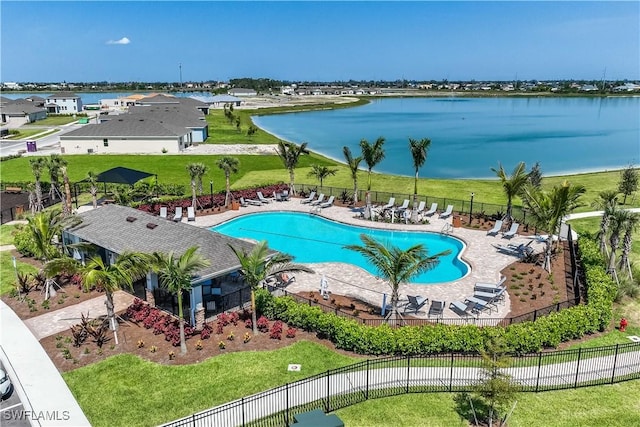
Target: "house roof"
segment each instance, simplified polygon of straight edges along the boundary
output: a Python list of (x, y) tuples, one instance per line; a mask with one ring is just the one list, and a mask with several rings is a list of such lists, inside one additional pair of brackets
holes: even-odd
[(75, 94), (71, 92), (56, 92), (46, 98), (49, 99), (68, 98), (75, 98), (79, 99), (80, 97)]
[(5, 102), (4, 99), (0, 109), (4, 114), (15, 115), (19, 115), (36, 113), (41, 112), (47, 112), (43, 107), (37, 105), (33, 102), (29, 101), (25, 99), (17, 99), (15, 100), (9, 100)]
[(61, 139), (77, 137), (100, 137), (104, 138), (111, 137), (176, 137), (188, 134), (190, 131), (184, 127), (170, 123), (158, 121), (149, 116), (133, 114), (131, 115), (123, 114), (98, 124), (89, 124), (60, 136)]
[[(179, 256), (192, 246), (199, 247), (198, 253), (210, 261), (210, 265), (200, 270), (199, 277), (195, 282), (225, 274), (240, 268), (239, 261), (229, 245), (239, 249), (249, 251), (254, 247), (254, 243), (230, 237), (185, 223), (174, 222), (133, 208), (112, 204), (78, 214), (83, 222), (66, 230), (69, 234), (118, 254), (128, 251), (148, 253), (159, 252), (168, 253), (173, 252)], [(147, 224), (155, 224), (156, 228), (150, 228)]]
[(133, 106), (129, 107), (129, 115), (145, 118), (163, 123), (169, 123), (184, 127), (195, 127), (199, 128), (206, 127), (207, 123), (202, 112), (194, 108), (180, 105), (173, 105), (161, 104), (163, 105), (141, 106)]

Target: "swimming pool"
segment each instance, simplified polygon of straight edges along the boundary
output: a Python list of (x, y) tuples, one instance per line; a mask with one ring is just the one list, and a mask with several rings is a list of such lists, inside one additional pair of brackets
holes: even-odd
[(459, 258), (464, 245), (461, 241), (450, 236), (427, 232), (414, 232), (382, 230), (343, 224), (307, 213), (289, 212), (264, 212), (242, 216), (211, 228), (211, 230), (233, 237), (254, 239), (258, 241), (267, 240), (270, 248), (295, 256), (295, 262), (304, 263), (341, 262), (356, 265), (376, 276), (376, 270), (359, 253), (342, 248), (350, 244), (362, 244), (359, 236), (363, 233), (379, 241), (386, 242), (404, 249), (419, 243), (424, 244), (430, 254), (434, 254), (450, 249), (452, 254), (440, 258), (440, 262), (436, 268), (415, 278), (412, 283), (429, 284), (453, 281), (466, 275), (470, 267)]

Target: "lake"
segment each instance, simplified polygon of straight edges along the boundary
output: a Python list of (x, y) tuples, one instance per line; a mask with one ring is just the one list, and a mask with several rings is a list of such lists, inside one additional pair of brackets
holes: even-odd
[(428, 138), (432, 140), (426, 163), (420, 171), (420, 177), (443, 178), (496, 178), (491, 169), (501, 162), (509, 173), (521, 161), (525, 161), (528, 168), (539, 161), (543, 175), (553, 175), (624, 168), (630, 164), (638, 165), (640, 158), (640, 97), (532, 97), (472, 98), (451, 97), (447, 98), (397, 98), (377, 99), (366, 105), (352, 108), (259, 116), (253, 117), (255, 124), (283, 139), (298, 143), (308, 142), (309, 149), (343, 162), (342, 146), (349, 146), (356, 157), (360, 154), (359, 141), (364, 138), (371, 142), (382, 136), (386, 138), (385, 149), (386, 157), (373, 171), (410, 176), (414, 174), (412, 158), (408, 148), (408, 138)]

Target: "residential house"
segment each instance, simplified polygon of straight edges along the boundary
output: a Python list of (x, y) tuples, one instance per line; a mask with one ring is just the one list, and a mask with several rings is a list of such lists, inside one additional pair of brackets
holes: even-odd
[(6, 123), (10, 127), (18, 127), (28, 123), (32, 123), (38, 120), (44, 120), (47, 116), (47, 111), (43, 106), (43, 102), (37, 100), (33, 101), (26, 99), (17, 99), (13, 100), (3, 97), (0, 103), (0, 118), (2, 123)]
[[(198, 246), (198, 253), (209, 261), (210, 265), (199, 270), (191, 282), (192, 289), (183, 293), (185, 317), (195, 326), (197, 312), (205, 309), (214, 315), (223, 305), (223, 300), (232, 294), (238, 298), (237, 304), (245, 303), (250, 293), (246, 292), (239, 298), (239, 289), (244, 287), (239, 275), (240, 264), (230, 246), (250, 252), (254, 244), (181, 222), (174, 222), (133, 208), (110, 204), (78, 214), (81, 223), (66, 228), (63, 233), (63, 245), (75, 243), (90, 243), (97, 249), (96, 253), (108, 264), (115, 262), (118, 256), (127, 251), (147, 253), (159, 252), (168, 254), (172, 252), (179, 256), (192, 246)], [(133, 293), (138, 297), (175, 314), (178, 310), (176, 297), (164, 289), (156, 273), (150, 272), (145, 277), (134, 284)], [(74, 250), (74, 258), (83, 261), (90, 255), (86, 252)]]
[(75, 114), (83, 111), (83, 106), (81, 98), (73, 93), (69, 92), (57, 92), (47, 97), (45, 106), (48, 113), (55, 114)]
[(256, 96), (257, 92), (253, 89), (241, 88), (235, 88), (228, 90), (227, 94), (233, 96)]

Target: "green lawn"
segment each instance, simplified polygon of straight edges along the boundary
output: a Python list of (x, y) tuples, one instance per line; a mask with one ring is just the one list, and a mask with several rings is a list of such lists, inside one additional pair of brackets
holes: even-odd
[[(510, 427), (528, 427), (533, 426), (556, 427), (637, 427), (640, 411), (640, 381), (636, 380), (612, 385), (539, 393), (523, 393), (518, 395), (518, 403), (508, 423)], [(468, 423), (460, 418), (454, 409), (453, 395), (446, 393), (404, 395), (368, 401), (338, 410), (336, 413), (348, 427), (381, 427), (390, 425), (408, 427), (468, 427)]]
[(71, 115), (67, 116), (49, 116), (45, 119), (36, 121), (33, 125), (42, 126), (58, 126), (67, 124), (79, 120), (80, 116), (76, 116), (75, 118)]
[[(0, 254), (0, 270), (2, 273), (0, 276), (0, 296), (10, 292), (11, 290), (16, 288), (16, 277), (13, 265), (11, 252), (3, 251)], [(29, 264), (17, 261), (17, 268), (19, 272), (23, 274), (30, 273), (34, 273), (38, 271), (36, 268)]]
[(6, 139), (11, 140), (18, 140), (28, 138), (32, 136), (40, 133), (43, 132), (43, 129), (30, 129), (20, 128), (16, 130), (20, 133), (13, 135)]
[(4, 224), (0, 226), (0, 245), (9, 245), (13, 243), (13, 237), (12, 232), (16, 229), (16, 225), (12, 225)]
[[(64, 378), (93, 426), (152, 426), (191, 414), (198, 411), (338, 367), (355, 363), (358, 359), (340, 355), (320, 345), (303, 341), (279, 350), (266, 352), (245, 352), (231, 353), (211, 358), (199, 364), (180, 366), (167, 366), (145, 361), (133, 355), (118, 355), (101, 362), (63, 374)], [(302, 363), (302, 372), (290, 372), (286, 369), (290, 363)]]

